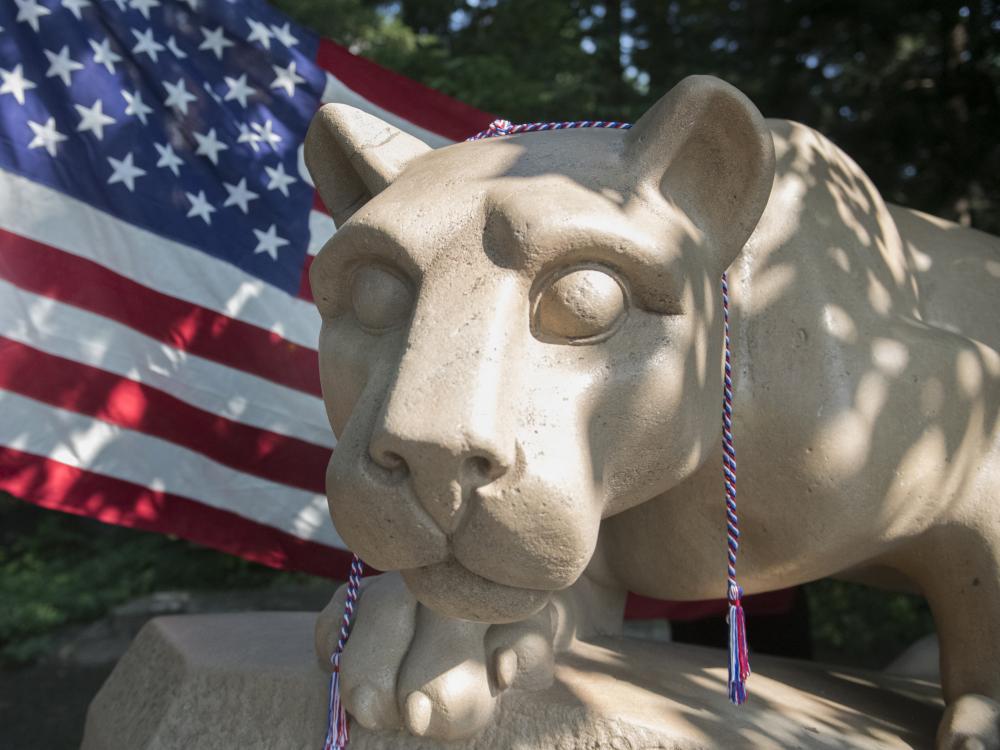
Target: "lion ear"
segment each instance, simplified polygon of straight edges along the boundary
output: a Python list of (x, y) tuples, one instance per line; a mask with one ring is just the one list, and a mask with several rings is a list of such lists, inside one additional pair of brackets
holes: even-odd
[(753, 231), (768, 201), (774, 176), (774, 148), (771, 134), (761, 114), (748, 98), (734, 87), (712, 76), (691, 76), (681, 81), (644, 114), (627, 135), (626, 157), (631, 161), (640, 182), (656, 189), (667, 199), (680, 207), (705, 234), (717, 252), (718, 273), (724, 271), (737, 255)]
[(342, 104), (326, 104), (315, 114), (306, 135), (304, 153), (306, 165), (327, 208), (338, 226), (396, 179), (410, 161), (432, 149), (427, 144), (389, 124), (356, 108)]

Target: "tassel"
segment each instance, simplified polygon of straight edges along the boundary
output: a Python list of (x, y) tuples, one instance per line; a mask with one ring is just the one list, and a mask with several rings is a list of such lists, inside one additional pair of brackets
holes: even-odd
[(742, 705), (747, 701), (746, 682), (751, 672), (749, 662), (748, 648), (746, 636), (745, 617), (741, 602), (742, 591), (738, 586), (730, 585), (729, 590), (729, 607), (727, 619), (729, 627), (729, 661), (728, 678), (729, 698), (734, 705)]
[(340, 691), (339, 667), (340, 655), (339, 651), (334, 653), (331, 659), (332, 669), (330, 684), (330, 695), (327, 732), (323, 750), (346, 750), (349, 740), (349, 729), (347, 717), (341, 698)]
[(331, 673), (327, 731), (323, 750), (347, 750), (349, 739), (349, 723), (341, 696), (340, 673), (340, 660), (351, 631), (357, 601), (360, 594), (360, 584), (363, 571), (363, 565), (359, 557), (355, 554), (352, 561), (347, 586), (345, 605), (337, 644), (331, 657)]

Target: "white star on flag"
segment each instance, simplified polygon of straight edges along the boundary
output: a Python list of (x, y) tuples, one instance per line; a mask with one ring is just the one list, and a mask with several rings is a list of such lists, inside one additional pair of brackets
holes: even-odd
[(191, 193), (185, 193), (192, 205), (187, 214), (188, 219), (196, 216), (202, 218), (206, 224), (211, 224), (211, 213), (215, 213), (216, 209), (210, 205), (203, 190), (196, 195)]
[(237, 79), (226, 76), (224, 78), (229, 90), (224, 97), (225, 101), (237, 100), (242, 108), (246, 108), (247, 104), (247, 98), (255, 93), (255, 89), (247, 85), (246, 78), (246, 74), (243, 74)]
[(213, 31), (206, 27), (200, 27), (205, 40), (198, 47), (199, 50), (210, 50), (221, 61), (225, 48), (234, 46), (233, 42), (225, 38), (224, 33), (224, 29), (220, 27)]
[(139, 11), (147, 21), (150, 19), (150, 9), (156, 7), (160, 6), (159, 0), (130, 0), (130, 6), (134, 9)]
[(273, 36), (287, 48), (290, 48), (294, 46), (298, 43), (298, 39), (291, 33), (290, 23), (286, 22), (283, 26), (279, 27), (272, 24), (270, 27)]
[(121, 93), (127, 104), (125, 111), (125, 115), (133, 115), (137, 117), (143, 125), (147, 125), (147, 115), (153, 112), (153, 108), (147, 105), (143, 102), (140, 91), (132, 93), (126, 90), (121, 90)]
[(283, 165), (279, 162), (276, 168), (265, 167), (265, 171), (270, 179), (266, 187), (270, 190), (277, 190), (287, 197), (289, 196), (288, 186), (297, 180), (289, 175), (285, 172)]
[(107, 157), (113, 171), (107, 182), (108, 185), (118, 183), (122, 183), (129, 192), (133, 192), (136, 178), (146, 175), (146, 171), (134, 165), (134, 159), (133, 155), (130, 151), (121, 161), (112, 157)]
[(88, 41), (94, 52), (93, 60), (96, 64), (104, 64), (109, 73), (115, 74), (115, 63), (119, 62), (123, 59), (119, 55), (112, 51), (110, 47), (110, 40), (106, 38), (103, 42), (99, 43), (92, 39)]
[(251, 29), (251, 33), (247, 36), (247, 41), (251, 43), (258, 40), (264, 48), (269, 50), (272, 34), (266, 25), (249, 18), (246, 18), (247, 22)]
[(16, 22), (26, 22), (37, 33), (39, 30), (39, 18), (51, 14), (51, 10), (49, 8), (39, 5), (38, 0), (14, 0), (18, 10), (16, 18)]
[(280, 247), (289, 244), (289, 241), (278, 236), (275, 224), (272, 224), (266, 232), (256, 229), (253, 230), (258, 242), (254, 252), (255, 254), (262, 253), (267, 253), (274, 261), (278, 261), (278, 251)]
[(64, 45), (58, 54), (47, 50), (42, 50), (48, 59), (50, 64), (45, 77), (59, 77), (62, 81), (64, 85), (69, 86), (71, 82), (71, 74), (76, 71), (84, 68), (84, 65), (69, 58), (69, 49), (68, 45)]
[(0, 78), (2, 78), (2, 84), (0, 84), (0, 95), (7, 93), (11, 94), (19, 104), (23, 105), (25, 100), (24, 96), (25, 91), (36, 88), (36, 84), (25, 78), (24, 79), (22, 65), (18, 64), (11, 70), (6, 70), (0, 69)]
[(134, 29), (131, 31), (137, 40), (137, 44), (132, 48), (132, 53), (136, 55), (144, 53), (149, 55), (153, 62), (158, 62), (158, 53), (166, 48), (153, 38), (153, 33), (152, 29), (148, 29), (144, 32), (140, 32)]
[(195, 154), (205, 156), (211, 161), (213, 165), (218, 165), (218, 155), (220, 151), (228, 150), (228, 146), (217, 139), (215, 128), (211, 128), (206, 135), (194, 132), (192, 134), (198, 144)]
[(289, 96), (293, 96), (295, 92), (295, 88), (296, 84), (306, 83), (304, 79), (296, 73), (296, 61), (291, 61), (286, 69), (279, 66), (272, 65), (276, 77), (269, 88), (283, 88)]
[(45, 148), (48, 152), (50, 156), (55, 156), (58, 143), (67, 140), (67, 137), (56, 130), (54, 117), (49, 117), (44, 125), (29, 120), (27, 123), (35, 135), (28, 145), (28, 149), (41, 148)]
[(186, 88), (183, 78), (179, 78), (175, 84), (164, 81), (163, 84), (169, 94), (164, 101), (164, 105), (168, 107), (173, 107), (179, 110), (183, 114), (187, 114), (189, 103), (197, 100), (197, 97), (190, 93)]
[(77, 128), (77, 132), (85, 132), (90, 131), (94, 133), (98, 140), (102, 140), (104, 133), (104, 127), (114, 123), (115, 119), (103, 113), (103, 104), (102, 100), (98, 98), (90, 108), (77, 104), (73, 105), (82, 119)]
[(259, 197), (257, 193), (249, 190), (246, 185), (246, 178), (241, 178), (240, 182), (234, 185), (227, 183), (222, 183), (229, 194), (222, 207), (236, 205), (244, 214), (248, 214), (248, 202)]
[(75, 16), (78, 21), (82, 19), (82, 8), (87, 7), (91, 5), (90, 0), (61, 0), (62, 7), (66, 8), (68, 10)]
[(268, 119), (263, 126), (255, 122), (251, 124), (251, 128), (259, 135), (258, 140), (263, 141), (276, 150), (277, 145), (281, 142), (282, 138), (279, 134), (273, 131), (273, 123), (271, 119)]
[(159, 155), (159, 158), (156, 164), (157, 167), (166, 168), (170, 169), (175, 176), (179, 176), (179, 167), (183, 164), (183, 160), (176, 154), (170, 144), (153, 143)]

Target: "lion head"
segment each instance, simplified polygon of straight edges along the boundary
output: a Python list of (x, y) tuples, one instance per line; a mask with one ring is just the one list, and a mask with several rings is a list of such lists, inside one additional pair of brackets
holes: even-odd
[(739, 91), (713, 78), (691, 77), (678, 84), (628, 131), (595, 129), (532, 133), (457, 144), (435, 150), (375, 117), (341, 104), (320, 109), (306, 139), (306, 162), (339, 228), (310, 269), (313, 294), (323, 319), (319, 348), (324, 401), (339, 442), (328, 467), (327, 488), (332, 519), (345, 542), (372, 566), (399, 571), (420, 601), (450, 616), (492, 622), (522, 620), (579, 577), (595, 552), (601, 520), (657, 496), (695, 471), (718, 439), (721, 341), (718, 279), (751, 234), (767, 202), (774, 172), (773, 141), (759, 112)]

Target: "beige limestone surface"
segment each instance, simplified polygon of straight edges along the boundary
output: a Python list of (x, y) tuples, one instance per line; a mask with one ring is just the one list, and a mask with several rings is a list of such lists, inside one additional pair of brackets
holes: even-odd
[[(713, 649), (626, 639), (601, 638), (591, 642), (578, 641), (559, 661), (552, 686), (537, 692), (508, 692), (492, 720), (476, 738), (451, 743), (416, 737), (402, 731), (372, 732), (354, 725), (350, 750), (692, 750), (714, 748), (930, 748), (941, 709), (938, 686), (927, 682), (763, 657), (756, 658), (753, 699), (740, 710), (725, 701), (723, 653)], [(82, 750), (216, 750), (229, 749), (316, 750), (322, 746), (326, 717), (327, 681), (316, 667), (310, 643), (313, 613), (255, 613), (161, 617), (146, 626), (91, 705)]]
[[(366, 585), (342, 669), (346, 705), (358, 724), (445, 739), (467, 738), (491, 722), (500, 694), (544, 691), (577, 639), (619, 633), (625, 591), (678, 600), (724, 597), (726, 533), (721, 472), (722, 317), (719, 278), (729, 269), (741, 534), (739, 577), (749, 594), (838, 575), (922, 592), (931, 604), (940, 640), (945, 711), (938, 747), (1000, 749), (1000, 418), (1000, 239), (886, 203), (858, 165), (821, 134), (797, 123), (766, 119), (744, 95), (716, 78), (695, 76), (680, 82), (629, 129), (527, 133), (433, 149), (386, 123), (342, 104), (319, 111), (304, 144), (306, 163), (339, 228), (311, 265), (312, 292), (324, 320), (319, 347), (324, 400), (338, 443), (326, 475), (331, 517), (347, 545), (387, 574)], [(342, 594), (320, 617), (316, 638), (321, 661), (328, 663), (343, 602)]]

